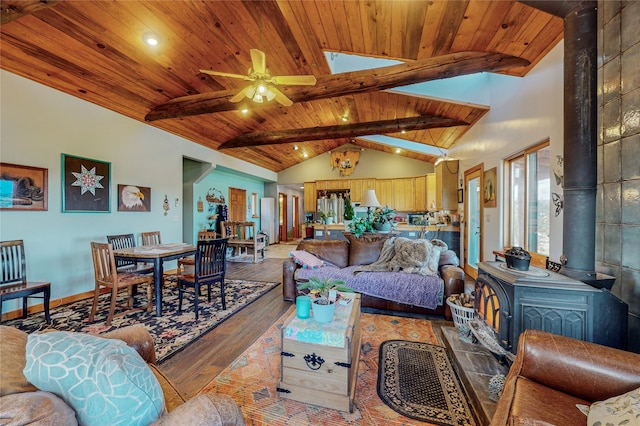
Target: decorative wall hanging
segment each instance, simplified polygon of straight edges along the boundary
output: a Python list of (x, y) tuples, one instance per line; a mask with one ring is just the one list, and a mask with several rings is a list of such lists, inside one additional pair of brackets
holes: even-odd
[(555, 179), (555, 185), (561, 188), (556, 192), (552, 192), (552, 200), (555, 207), (555, 216), (558, 217), (563, 210), (564, 198), (563, 194), (564, 176), (563, 156), (559, 155), (556, 155), (556, 162), (553, 168), (553, 172)]
[(225, 199), (221, 192), (221, 191), (218, 190), (214, 188), (210, 188), (207, 193), (206, 198), (206, 199), (209, 204), (225, 204)]
[(490, 208), (492, 207), (496, 207), (497, 203), (496, 201), (497, 187), (497, 168), (495, 167), (491, 169), (484, 172), (484, 182), (483, 195), (484, 207)]
[(197, 211), (199, 212), (203, 212), (203, 202), (201, 198), (200, 196), (197, 202)]
[(151, 212), (151, 202), (150, 193), (151, 189), (149, 187), (145, 187), (132, 185), (126, 185), (118, 184), (117, 188), (118, 198), (118, 211), (147, 212)]
[(62, 212), (110, 212), (110, 195), (111, 191), (110, 182), (110, 173), (111, 163), (64, 154), (62, 154)]
[(341, 176), (348, 176), (352, 174), (355, 168), (359, 161), (360, 151), (331, 151), (330, 158), (332, 170), (338, 167)]
[(162, 207), (164, 211), (164, 216), (167, 216), (170, 209), (170, 206), (169, 201), (167, 195), (165, 195), (165, 196)]
[(0, 163), (0, 210), (48, 210), (48, 169), (28, 166), (18, 165), (6, 163)]

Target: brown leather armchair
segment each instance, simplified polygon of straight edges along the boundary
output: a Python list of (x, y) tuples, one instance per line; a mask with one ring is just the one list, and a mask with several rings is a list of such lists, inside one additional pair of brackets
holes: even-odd
[[(229, 396), (209, 393), (197, 396), (187, 401), (181, 393), (165, 375), (157, 368), (154, 344), (152, 338), (142, 326), (129, 326), (99, 336), (109, 338), (120, 339), (135, 349), (148, 364), (162, 387), (167, 412), (152, 425), (199, 425), (240, 426), (246, 423), (238, 406)], [(38, 420), (44, 422), (48, 419), (53, 424), (67, 424), (60, 418), (66, 418), (64, 412), (57, 417), (56, 410), (69, 413), (70, 407), (62, 402), (52, 404), (50, 400), (42, 399), (39, 390), (26, 380), (22, 372), (26, 362), (26, 352), (27, 334), (13, 327), (0, 326), (0, 361), (2, 368), (0, 375), (0, 418), (10, 424), (29, 424)]]
[(576, 404), (590, 405), (630, 391), (640, 387), (640, 354), (637, 354), (536, 330), (526, 330), (519, 338), (517, 355), (505, 380), (502, 394), (497, 404), (495, 413), (491, 422), (491, 426), (539, 425), (546, 424), (566, 426), (585, 425), (588, 418), (577, 408)]

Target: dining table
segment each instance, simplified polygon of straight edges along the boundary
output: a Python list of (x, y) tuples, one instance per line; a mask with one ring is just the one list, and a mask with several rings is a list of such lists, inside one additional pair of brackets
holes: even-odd
[(154, 280), (154, 291), (156, 303), (156, 316), (162, 316), (162, 298), (163, 266), (163, 262), (195, 255), (196, 251), (196, 246), (186, 243), (169, 243), (165, 244), (147, 245), (117, 249), (113, 251), (115, 258), (121, 260), (132, 260), (138, 262), (145, 262), (153, 264)]

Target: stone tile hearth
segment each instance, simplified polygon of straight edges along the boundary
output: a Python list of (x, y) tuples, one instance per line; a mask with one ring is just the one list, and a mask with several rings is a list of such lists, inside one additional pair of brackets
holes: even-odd
[(469, 398), (471, 404), (481, 425), (488, 425), (495, 411), (496, 403), (489, 399), (489, 381), (495, 374), (508, 374), (508, 367), (501, 365), (489, 351), (479, 344), (468, 343), (460, 339), (457, 328), (449, 327), (443, 327), (442, 332), (445, 346), (450, 356), (454, 368), (460, 379)]

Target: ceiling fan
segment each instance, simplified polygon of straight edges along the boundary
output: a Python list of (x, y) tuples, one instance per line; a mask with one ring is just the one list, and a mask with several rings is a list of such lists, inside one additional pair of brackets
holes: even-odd
[(251, 49), (250, 54), (252, 62), (252, 67), (248, 69), (247, 75), (228, 73), (201, 69), (200, 72), (210, 75), (237, 78), (253, 82), (230, 99), (231, 102), (238, 102), (247, 97), (257, 103), (261, 103), (265, 100), (270, 101), (274, 99), (281, 104), (288, 107), (294, 103), (279, 90), (274, 86), (279, 85), (316, 85), (316, 78), (312, 75), (288, 76), (272, 76), (266, 67), (266, 58), (265, 53), (257, 49)]

